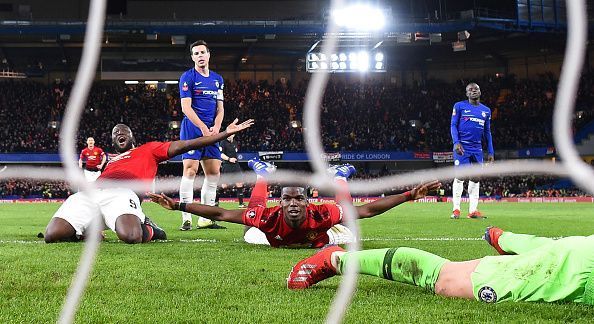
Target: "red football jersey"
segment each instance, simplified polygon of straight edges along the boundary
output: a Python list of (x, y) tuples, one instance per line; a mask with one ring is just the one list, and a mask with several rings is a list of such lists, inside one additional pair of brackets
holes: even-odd
[(98, 179), (111, 180), (146, 180), (151, 183), (155, 177), (159, 163), (169, 159), (167, 152), (171, 142), (150, 142), (125, 152), (116, 156), (109, 161), (105, 169)]
[(322, 247), (329, 242), (329, 238), (326, 232), (333, 226), (341, 222), (343, 213), (342, 208), (336, 204), (323, 204), (319, 205), (309, 204), (306, 210), (306, 219), (298, 229), (291, 228), (284, 220), (282, 208), (278, 206), (270, 208), (259, 206), (245, 210), (243, 214), (243, 220), (244, 224), (255, 227), (264, 232), (271, 246), (275, 247), (284, 246), (296, 246), (317, 248)]
[(101, 162), (105, 153), (103, 151), (101, 148), (95, 146), (92, 150), (87, 147), (81, 151), (80, 158), (82, 161), (86, 161), (85, 165), (85, 169), (92, 171), (98, 171), (98, 166)]

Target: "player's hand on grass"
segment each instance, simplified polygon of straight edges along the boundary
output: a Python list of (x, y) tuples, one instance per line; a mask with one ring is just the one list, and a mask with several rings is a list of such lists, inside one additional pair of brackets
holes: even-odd
[(464, 151), (463, 147), (461, 143), (456, 143), (454, 146), (454, 150), (460, 155), (464, 155)]
[(253, 119), (249, 119), (245, 121), (240, 124), (236, 124), (238, 123), (238, 119), (236, 118), (232, 123), (227, 126), (226, 130), (228, 134), (229, 135), (233, 134), (248, 128), (252, 126), (254, 124), (254, 120)]
[(487, 158), (487, 163), (493, 163), (494, 161), (494, 156), (490, 154), (489, 154)]
[(176, 204), (176, 202), (171, 198), (165, 195), (164, 193), (158, 194), (153, 193), (149, 192), (147, 194), (151, 200), (152, 201), (159, 204), (160, 205), (165, 208), (171, 210), (175, 210)]
[(428, 182), (424, 183), (423, 183), (414, 188), (410, 191), (411, 193), (411, 199), (414, 200), (419, 199), (424, 197), (429, 193), (427, 192), (432, 191), (437, 189), (441, 187), (441, 182), (437, 180), (436, 180)]

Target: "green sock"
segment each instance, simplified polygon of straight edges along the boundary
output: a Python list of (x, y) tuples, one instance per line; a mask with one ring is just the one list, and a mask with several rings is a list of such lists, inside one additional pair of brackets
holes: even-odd
[(443, 264), (449, 261), (449, 260), (421, 250), (404, 247), (399, 248), (366, 250), (346, 253), (339, 257), (339, 263), (338, 268), (342, 274), (345, 270), (350, 258), (356, 258), (359, 263), (359, 273), (370, 275), (390, 280), (414, 285), (434, 291), (434, 287)]

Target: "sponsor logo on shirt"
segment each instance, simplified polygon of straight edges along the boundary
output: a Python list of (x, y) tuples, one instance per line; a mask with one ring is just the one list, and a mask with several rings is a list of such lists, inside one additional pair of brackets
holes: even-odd
[(486, 112), (482, 111), (484, 112), (481, 112), (482, 117), (485, 118), (486, 116)]
[(465, 122), (466, 121), (470, 121), (478, 123), (480, 126), (484, 126), (485, 121), (482, 119), (474, 117), (464, 117)]
[(479, 299), (484, 302), (489, 303), (495, 303), (497, 300), (497, 295), (493, 288), (492, 288), (488, 286), (484, 286), (479, 290), (478, 295)]
[(316, 238), (318, 233), (314, 231), (311, 231), (307, 232), (305, 236), (308, 241), (314, 241)]
[(200, 94), (207, 95), (211, 95), (216, 96), (218, 93), (218, 91), (206, 90), (196, 89), (195, 92), (198, 95), (202, 95)]
[(219, 83), (216, 79), (215, 81), (215, 85), (218, 89), (219, 87)]

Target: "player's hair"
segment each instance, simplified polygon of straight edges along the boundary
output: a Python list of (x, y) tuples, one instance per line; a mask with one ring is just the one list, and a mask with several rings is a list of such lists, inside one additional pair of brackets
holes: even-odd
[(281, 193), (285, 188), (297, 188), (302, 189), (303, 193), (305, 197), (305, 198), (309, 198), (308, 196), (307, 189), (306, 187), (300, 184), (285, 184), (287, 185), (283, 185), (281, 189)]
[(207, 44), (204, 40), (197, 40), (189, 45), (189, 50), (191, 55), (192, 53), (192, 48), (196, 46), (202, 45), (206, 47), (207, 51), (208, 52), (209, 52), (209, 48)]

